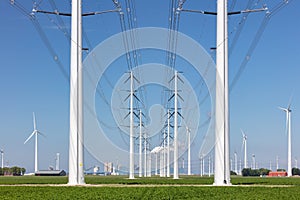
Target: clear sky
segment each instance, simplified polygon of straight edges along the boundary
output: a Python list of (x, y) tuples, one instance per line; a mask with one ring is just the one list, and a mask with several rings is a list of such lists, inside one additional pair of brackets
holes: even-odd
[[(1, 46), (0, 101), (0, 147), (4, 149), (5, 155), (4, 161), (11, 166), (16, 165), (24, 167), (29, 171), (33, 171), (34, 165), (34, 144), (33, 140), (23, 144), (33, 130), (32, 117), (32, 111), (36, 114), (38, 129), (47, 137), (39, 137), (39, 149), (40, 169), (45, 169), (54, 164), (55, 155), (58, 151), (61, 156), (61, 168), (67, 169), (68, 163), (69, 111), (69, 86), (68, 81), (62, 72), (64, 70), (68, 77), (69, 71), (69, 38), (64, 36), (63, 28), (70, 32), (70, 19), (66, 16), (59, 19), (52, 15), (36, 14), (43, 32), (49, 40), (54, 51), (62, 64), (62, 69), (58, 66), (41, 36), (31, 21), (16, 8), (10, 5), (9, 0), (0, 1), (0, 42)], [(279, 156), (279, 166), (286, 169), (287, 151), (287, 136), (285, 132), (285, 114), (276, 107), (281, 106), (286, 108), (292, 95), (292, 158), (300, 158), (300, 124), (300, 90), (299, 86), (300, 62), (300, 27), (297, 21), (300, 17), (300, 1), (291, 1), (288, 5), (280, 10), (270, 18), (245, 69), (231, 91), (230, 96), (231, 156), (235, 150), (241, 157), (242, 136), (240, 129), (244, 130), (248, 136), (248, 158), (255, 154), (259, 167), (268, 167), (271, 160), (274, 168), (276, 156)], [(232, 47), (233, 39), (240, 29), (242, 30), (229, 58), (230, 83), (237, 72), (257, 32), (266, 12), (250, 14), (247, 19), (243, 28), (240, 22), (245, 15), (230, 16), (229, 21), (229, 46)], [(214, 58), (214, 52), (209, 51), (211, 47), (215, 47), (216, 17), (198, 14), (182, 12), (180, 20), (179, 31), (196, 40)], [(94, 47), (109, 37), (122, 31), (117, 13), (110, 13), (101, 15), (84, 18), (83, 25), (86, 36), (83, 45)], [(155, 27), (168, 28), (169, 1), (154, 0), (150, 1), (135, 0), (135, 4), (138, 27)], [(83, 1), (83, 12), (108, 10), (115, 8), (111, 0), (103, 1)], [(201, 1), (193, 0), (187, 0), (183, 7), (187, 9), (216, 11), (216, 1), (206, 0)], [(55, 2), (59, 12), (70, 12), (70, 1), (41, 1), (39, 9), (52, 10), (51, 3)], [(270, 10), (284, 0), (250, 0), (252, 8), (261, 8), (265, 3)], [(165, 54), (158, 56), (156, 61), (153, 57), (158, 52), (144, 51), (143, 65), (149, 62), (164, 62)], [(199, 165), (198, 155), (202, 140), (195, 140), (192, 146), (194, 168)], [(33, 6), (31, 1), (17, 1), (29, 15)], [(246, 9), (248, 1), (237, 1), (233, 10)], [(98, 163), (87, 154), (85, 164), (87, 168)], [(126, 71), (126, 67), (117, 72), (113, 71), (120, 76)], [(124, 9), (126, 1), (120, 0)], [(149, 99), (149, 104), (159, 103)], [(60, 19), (65, 23), (64, 27), (60, 25)], [(229, 0), (230, 9), (234, 1)], [(179, 59), (178, 63), (185, 63)], [(115, 126), (112, 121), (110, 125)]]

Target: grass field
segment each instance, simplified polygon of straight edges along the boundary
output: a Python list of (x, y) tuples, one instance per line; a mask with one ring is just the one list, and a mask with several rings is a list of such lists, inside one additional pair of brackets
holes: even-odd
[[(168, 179), (156, 177), (148, 178), (138, 178), (134, 180), (130, 180), (125, 177), (107, 176), (86, 176), (86, 183), (94, 185), (90, 187), (81, 186), (73, 187), (66, 186), (67, 181), (67, 177), (44, 177), (24, 176), (22, 177), (0, 177), (0, 199), (274, 199), (300, 199), (300, 178), (254, 178), (232, 177), (232, 187), (214, 187), (210, 186), (213, 182), (213, 178), (209, 177), (203, 177), (193, 176), (189, 177), (185, 176), (178, 180)], [(55, 186), (49, 186), (49, 184), (55, 184)]]

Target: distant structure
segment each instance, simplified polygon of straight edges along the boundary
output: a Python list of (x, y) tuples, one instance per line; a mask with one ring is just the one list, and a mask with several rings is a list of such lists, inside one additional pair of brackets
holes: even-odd
[(66, 176), (66, 172), (63, 170), (39, 170), (41, 171), (36, 171), (35, 174), (35, 176)]
[(2, 148), (0, 152), (1, 154), (1, 167), (3, 170), (4, 166), (4, 152)]
[(104, 165), (104, 172), (108, 173), (112, 173), (113, 171), (113, 163), (111, 162), (105, 162)]
[(55, 162), (56, 160), (55, 170), (59, 170), (60, 166), (59, 168), (59, 162), (60, 162), (59, 158), (60, 154), (58, 153), (57, 152), (56, 157)]
[(238, 169), (237, 164), (238, 166), (237, 161), (237, 152), (234, 152), (234, 170), (237, 175), (238, 173)]
[(284, 171), (280, 171), (272, 172), (273, 171), (269, 172), (268, 176), (271, 177), (284, 177), (288, 176), (288, 173)]
[(190, 130), (187, 126), (186, 129), (188, 137), (188, 175), (191, 175), (191, 146), (190, 141), (191, 143), (190, 138)]
[(252, 169), (256, 169), (256, 163), (255, 158), (255, 154), (252, 154)]
[(241, 129), (243, 140), (242, 146), (244, 147), (244, 168), (248, 168), (247, 163), (247, 136), (242, 129)]
[(93, 175), (96, 175), (98, 173), (99, 169), (98, 165), (97, 167), (96, 165), (93, 169)]

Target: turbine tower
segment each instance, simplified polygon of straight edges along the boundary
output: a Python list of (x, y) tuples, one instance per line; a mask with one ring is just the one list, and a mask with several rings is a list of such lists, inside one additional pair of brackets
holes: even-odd
[(1, 152), (1, 167), (3, 170), (4, 166), (4, 152), (2, 148), (0, 152)]
[[(149, 160), (148, 158), (148, 163), (147, 160), (147, 133), (145, 129), (144, 136), (144, 176), (147, 177), (147, 172), (150, 170), (151, 173), (151, 164), (149, 169), (149, 167), (147, 167), (147, 163), (149, 164)], [(151, 156), (149, 156), (150, 158), (151, 161)]]
[(60, 167), (59, 166), (60, 158), (59, 160), (60, 155), (58, 152), (56, 155), (56, 160), (55, 158), (56, 163), (55, 170), (59, 170)]
[(208, 160), (208, 175), (210, 178), (211, 174), (211, 158), (209, 155)]
[(234, 167), (235, 165), (234, 170), (236, 173), (237, 174), (238, 174), (237, 165), (237, 152), (234, 152)]
[(38, 131), (36, 125), (36, 120), (34, 112), (33, 115), (33, 121), (34, 129), (30, 136), (25, 140), (24, 144), (26, 144), (34, 135), (35, 137), (35, 162), (34, 169), (36, 173), (38, 170), (38, 134), (40, 134), (42, 133)]
[(188, 137), (188, 175), (191, 175), (191, 147), (190, 144), (191, 146), (190, 141), (190, 130), (187, 126), (186, 129)]
[(291, 114), (290, 103), (287, 108), (278, 107), (280, 108), (278, 109), (284, 110), (282, 111), (286, 112), (286, 125), (288, 137), (288, 169), (287, 171), (288, 177), (292, 176), (292, 166), (291, 149)]
[(139, 177), (142, 177), (142, 113), (140, 109), (139, 111), (139, 127), (140, 131), (139, 136)]
[(255, 154), (252, 154), (252, 169), (256, 169), (256, 163), (255, 158)]
[(241, 130), (243, 139), (244, 154), (244, 168), (247, 168), (247, 135), (243, 132), (245, 131)]
[(200, 175), (202, 178), (203, 174), (203, 166), (202, 168), (203, 164), (203, 158), (201, 154), (200, 159)]

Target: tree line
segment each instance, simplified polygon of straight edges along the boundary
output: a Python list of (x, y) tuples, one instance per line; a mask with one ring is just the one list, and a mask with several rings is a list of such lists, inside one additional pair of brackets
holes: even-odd
[(7, 167), (1, 168), (0, 166), (0, 176), (18, 176), (25, 175), (23, 174), (27, 171), (25, 170), (27, 169), (19, 167), (15, 166), (11, 167)]
[[(244, 168), (242, 171), (242, 176), (264, 176), (268, 175), (271, 170), (263, 168), (258, 169)], [(293, 176), (296, 175), (300, 176), (300, 169), (298, 168), (292, 168), (292, 174)], [(276, 171), (287, 171), (284, 169), (279, 169)]]
[(242, 176), (264, 176), (268, 175), (271, 170), (263, 168), (258, 169), (244, 168), (242, 171)]

